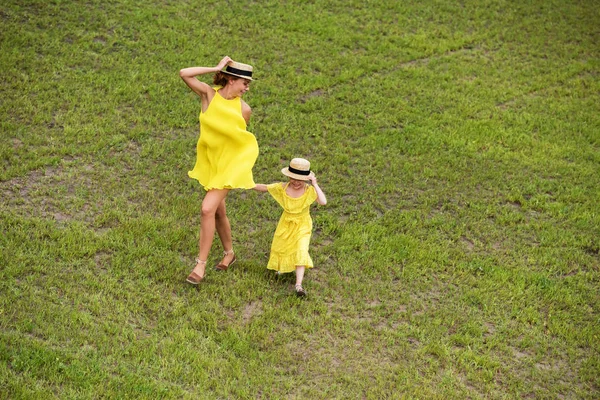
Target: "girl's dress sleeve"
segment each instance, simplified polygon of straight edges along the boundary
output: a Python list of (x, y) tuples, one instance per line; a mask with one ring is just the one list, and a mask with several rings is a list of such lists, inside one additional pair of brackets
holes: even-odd
[(318, 196), (315, 189), (312, 185), (308, 185), (307, 192), (308, 190), (307, 197), (307, 205), (309, 205), (316, 201)]
[(267, 189), (269, 193), (282, 207), (284, 206), (283, 201), (283, 197), (284, 193), (283, 186), (281, 182), (271, 184), (267, 185)]

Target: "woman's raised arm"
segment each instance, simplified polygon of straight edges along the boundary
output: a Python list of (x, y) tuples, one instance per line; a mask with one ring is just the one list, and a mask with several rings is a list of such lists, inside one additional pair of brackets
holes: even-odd
[(207, 94), (212, 88), (207, 84), (196, 79), (196, 76), (210, 73), (214, 73), (220, 71), (233, 59), (227, 56), (221, 60), (217, 66), (213, 67), (192, 67), (181, 69), (179, 73), (180, 76), (184, 81), (188, 87), (198, 95), (203, 96)]

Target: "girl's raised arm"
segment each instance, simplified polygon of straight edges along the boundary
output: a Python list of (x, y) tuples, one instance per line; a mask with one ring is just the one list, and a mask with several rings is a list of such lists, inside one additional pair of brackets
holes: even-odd
[(309, 179), (317, 194), (317, 203), (321, 205), (326, 205), (327, 201), (326, 197), (324, 193), (318, 185), (316, 176), (313, 175), (308, 178)]

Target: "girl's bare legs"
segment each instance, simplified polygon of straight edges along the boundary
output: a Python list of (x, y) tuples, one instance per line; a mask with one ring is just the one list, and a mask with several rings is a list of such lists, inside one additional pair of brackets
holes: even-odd
[[(206, 264), (205, 265), (213, 241), (216, 228), (216, 216), (217, 210), (229, 192), (229, 189), (214, 189), (207, 192), (202, 203), (201, 222), (201, 226), (199, 244), (199, 249), (198, 260), (203, 261), (197, 263), (193, 271), (193, 272), (202, 277), (204, 276)], [(231, 233), (229, 229), (229, 237)]]
[(296, 294), (299, 296), (304, 296), (306, 295), (306, 291), (302, 288), (302, 283), (304, 275), (305, 270), (305, 266), (296, 266), (296, 282), (295, 286)]
[(302, 285), (302, 283), (304, 275), (305, 270), (305, 266), (296, 266), (296, 271), (295, 269), (296, 275), (296, 285)]
[(234, 257), (233, 248), (231, 229), (229, 220), (226, 214), (226, 210), (225, 199), (223, 199), (219, 205), (216, 211), (215, 217), (216, 225), (216, 229), (222, 244), (225, 255), (220, 264), (230, 265)]

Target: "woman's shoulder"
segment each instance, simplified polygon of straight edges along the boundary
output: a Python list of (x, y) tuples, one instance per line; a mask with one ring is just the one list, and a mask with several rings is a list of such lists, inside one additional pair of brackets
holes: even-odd
[(247, 123), (249, 123), (252, 113), (251, 107), (242, 99), (240, 97), (241, 105), (241, 110), (243, 118), (245, 119)]

